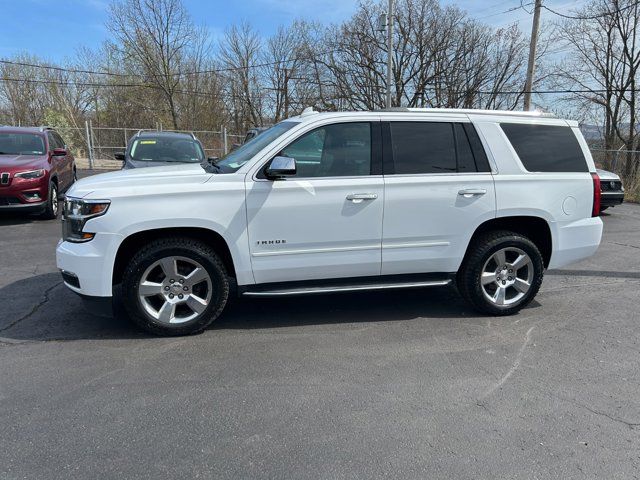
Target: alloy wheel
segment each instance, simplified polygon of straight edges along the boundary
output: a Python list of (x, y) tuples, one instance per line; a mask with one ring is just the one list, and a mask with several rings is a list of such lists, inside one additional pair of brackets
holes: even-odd
[(481, 275), (481, 284), (484, 296), (491, 302), (498, 306), (509, 306), (517, 303), (523, 299), (531, 287), (534, 276), (533, 262), (527, 253), (517, 247), (505, 247), (493, 253), (485, 263)]
[(194, 319), (204, 312), (211, 300), (212, 294), (212, 280), (206, 269), (198, 262), (190, 258), (179, 256), (169, 256), (156, 261), (145, 270), (138, 285), (138, 298), (145, 311), (156, 320), (162, 323), (175, 324), (187, 322)]

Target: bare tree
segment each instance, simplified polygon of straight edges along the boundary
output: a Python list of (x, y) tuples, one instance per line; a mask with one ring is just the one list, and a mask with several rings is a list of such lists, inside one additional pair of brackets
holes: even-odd
[(145, 81), (162, 92), (169, 111), (174, 129), (178, 129), (179, 125), (176, 97), (178, 93), (182, 71), (193, 46), (198, 43), (199, 30), (195, 28), (192, 21), (181, 0), (115, 0), (110, 4), (107, 25), (117, 42), (116, 47), (126, 61), (130, 62), (135, 69), (144, 74)]
[[(628, 151), (625, 175), (630, 176), (633, 170), (632, 153), (638, 146), (637, 120), (638, 116), (637, 89), (638, 69), (640, 65), (640, 40), (639, 36), (640, 6), (633, 0), (594, 0), (575, 14), (575, 18), (565, 19), (559, 26), (558, 37), (564, 41), (569, 51), (565, 58), (556, 65), (553, 86), (580, 91), (566, 96), (565, 100), (582, 106), (583, 113), (594, 109), (601, 112), (597, 117), (603, 118), (604, 129), (603, 136), (605, 150), (612, 150), (620, 145)], [(604, 160), (608, 163), (612, 160), (610, 156)]]

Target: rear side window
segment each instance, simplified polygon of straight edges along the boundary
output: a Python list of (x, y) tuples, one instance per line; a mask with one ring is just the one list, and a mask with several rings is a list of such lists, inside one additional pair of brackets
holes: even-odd
[(394, 173), (403, 174), (490, 172), (490, 168), (484, 150), (475, 130), (471, 124), (440, 122), (390, 122), (392, 148), (394, 163)]
[(451, 123), (425, 122), (391, 122), (392, 148), (396, 174), (448, 173), (457, 171), (455, 140)]
[(581, 148), (571, 128), (567, 126), (533, 125), (527, 124), (512, 124), (502, 123), (501, 127), (521, 160), (525, 169), (531, 172), (588, 172), (588, 166)]

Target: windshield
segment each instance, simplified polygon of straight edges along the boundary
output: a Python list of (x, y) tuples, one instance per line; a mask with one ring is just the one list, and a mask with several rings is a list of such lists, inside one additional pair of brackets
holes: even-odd
[(41, 135), (28, 133), (0, 133), (0, 154), (27, 155), (41, 155), (45, 154), (45, 147), (43, 139)]
[(149, 136), (135, 139), (130, 150), (130, 156), (133, 160), (140, 161), (163, 162), (199, 163), (204, 161), (205, 156), (201, 146), (197, 141), (189, 138), (181, 137), (177, 138), (167, 137), (158, 137), (154, 138)]
[(293, 121), (285, 121), (275, 125), (249, 141), (237, 149), (232, 151), (217, 161), (216, 164), (222, 172), (228, 173), (235, 172), (256, 155), (261, 150), (298, 123)]

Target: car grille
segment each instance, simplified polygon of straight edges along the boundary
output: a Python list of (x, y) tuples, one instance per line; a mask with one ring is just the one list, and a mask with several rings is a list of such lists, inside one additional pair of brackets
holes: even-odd
[(620, 181), (602, 181), (601, 179), (601, 190), (604, 191), (617, 191), (621, 190), (622, 186), (622, 182)]
[(4, 173), (0, 173), (0, 185), (7, 185), (9, 184), (10, 176), (8, 172), (2, 172)]
[(16, 205), (21, 203), (19, 199), (17, 197), (5, 196), (0, 196), (0, 206), (5, 206)]

